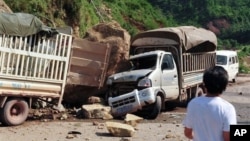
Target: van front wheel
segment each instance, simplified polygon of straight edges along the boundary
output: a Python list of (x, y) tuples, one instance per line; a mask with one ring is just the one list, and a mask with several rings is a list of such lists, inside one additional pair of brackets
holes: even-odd
[(149, 119), (153, 119), (158, 118), (156, 117), (160, 114), (162, 105), (162, 101), (160, 96), (157, 96), (156, 98), (156, 102), (152, 105), (152, 109), (151, 114), (149, 111), (149, 115), (146, 117)]
[(10, 126), (19, 125), (23, 123), (27, 118), (28, 117), (29, 109), (27, 102), (24, 99), (20, 98), (16, 98), (14, 99), (8, 100), (5, 104), (3, 108), (2, 107), (0, 111), (1, 121), (3, 125), (5, 125)]

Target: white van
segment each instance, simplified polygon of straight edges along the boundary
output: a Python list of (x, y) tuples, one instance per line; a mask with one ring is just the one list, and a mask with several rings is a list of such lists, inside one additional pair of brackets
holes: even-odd
[(217, 51), (216, 52), (216, 56), (217, 60), (216, 64), (217, 66), (221, 66), (227, 70), (229, 77), (229, 81), (235, 82), (236, 80), (237, 75), (239, 71), (239, 62), (238, 58), (237, 53), (236, 51), (228, 50), (219, 50)]

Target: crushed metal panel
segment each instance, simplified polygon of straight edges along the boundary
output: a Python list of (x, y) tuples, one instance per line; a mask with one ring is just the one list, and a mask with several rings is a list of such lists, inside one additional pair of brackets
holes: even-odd
[(72, 49), (72, 53), (70, 61), (70, 65), (67, 82), (69, 84), (71, 84), (89, 86), (98, 87), (102, 87), (105, 80), (106, 73), (109, 57), (110, 51), (110, 47), (106, 44), (104, 44), (96, 42), (92, 42), (85, 39), (77, 38), (75, 38), (73, 42)]

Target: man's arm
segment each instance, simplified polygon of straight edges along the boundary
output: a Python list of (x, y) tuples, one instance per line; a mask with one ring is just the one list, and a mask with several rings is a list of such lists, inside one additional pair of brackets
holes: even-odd
[[(187, 138), (192, 139), (193, 139), (193, 135), (192, 130), (191, 128), (184, 127), (184, 134)], [(226, 139), (225, 141), (227, 141)]]
[(224, 141), (230, 141), (230, 132), (226, 131), (223, 131), (223, 135)]

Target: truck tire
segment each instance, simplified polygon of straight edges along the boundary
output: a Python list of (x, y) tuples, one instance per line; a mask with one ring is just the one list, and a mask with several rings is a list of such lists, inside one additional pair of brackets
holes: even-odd
[(197, 88), (195, 95), (192, 96), (192, 99), (196, 97), (198, 97), (204, 94), (203, 90), (201, 89), (203, 88), (198, 87), (200, 88)]
[(190, 100), (192, 100), (192, 99), (203, 95), (204, 93), (201, 87), (200, 87), (198, 88), (197, 88), (196, 92), (192, 94), (192, 96)]
[(20, 98), (16, 98), (14, 99), (8, 100), (5, 104), (3, 108), (1, 108), (0, 112), (1, 120), (2, 124), (8, 126), (13, 126), (22, 124), (27, 118), (28, 117), (29, 109), (27, 102), (24, 99)]
[(162, 101), (160, 96), (158, 96), (156, 97), (156, 101), (152, 106), (152, 111), (149, 111), (149, 113), (147, 117), (145, 118), (150, 119), (156, 119), (159, 114), (160, 114), (162, 105)]

